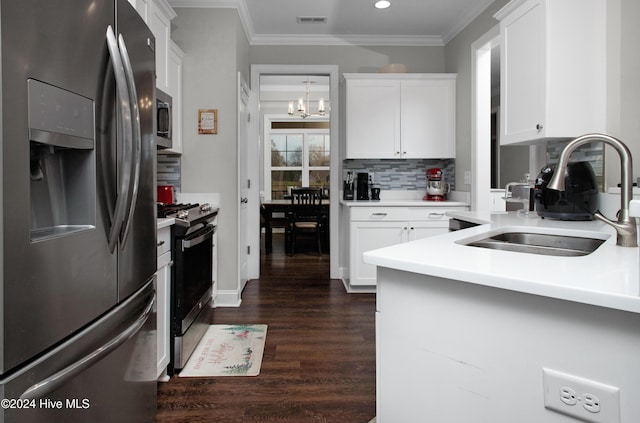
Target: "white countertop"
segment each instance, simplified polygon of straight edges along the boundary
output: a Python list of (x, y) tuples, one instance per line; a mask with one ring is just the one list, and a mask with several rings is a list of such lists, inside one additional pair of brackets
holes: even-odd
[(173, 218), (157, 218), (157, 229), (161, 229), (172, 225), (175, 223), (175, 219)]
[[(481, 285), (633, 312), (640, 314), (639, 248), (616, 247), (616, 237), (614, 229), (600, 221), (580, 222), (569, 222), (540, 218), (535, 214), (530, 217), (521, 216), (514, 212), (483, 213), (479, 212), (447, 212), (449, 216), (481, 224), (480, 226), (366, 252), (363, 260), (369, 264), (421, 274), (463, 281)], [(487, 249), (464, 245), (458, 242), (471, 238), (480, 239), (482, 234), (506, 229), (511, 230), (524, 229), (531, 232), (551, 232), (563, 235), (590, 236), (608, 240), (592, 253), (581, 257), (567, 257), (547, 256)]]
[(459, 207), (464, 206), (469, 206), (469, 203), (461, 201), (427, 201), (419, 199), (421, 200), (341, 200), (339, 203), (349, 207), (451, 207), (455, 206)]
[[(340, 200), (340, 204), (350, 207), (453, 207), (470, 206), (470, 194), (466, 192), (461, 192), (453, 191), (447, 195), (447, 201), (430, 201), (422, 200), (426, 192), (414, 190), (383, 190), (380, 194), (380, 200)], [(339, 197), (342, 198), (342, 192)]]

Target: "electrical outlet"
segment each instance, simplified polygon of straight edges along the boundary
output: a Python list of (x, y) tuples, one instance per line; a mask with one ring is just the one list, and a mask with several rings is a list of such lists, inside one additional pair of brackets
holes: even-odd
[(471, 171), (464, 171), (463, 174), (463, 183), (467, 185), (470, 185), (471, 183)]
[(567, 415), (571, 416), (583, 421), (597, 423), (620, 423), (619, 388), (543, 367), (544, 402), (545, 408)]

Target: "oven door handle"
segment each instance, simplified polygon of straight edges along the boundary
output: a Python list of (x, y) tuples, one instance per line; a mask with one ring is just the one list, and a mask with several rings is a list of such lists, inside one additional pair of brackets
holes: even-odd
[(208, 240), (212, 240), (216, 227), (212, 225), (206, 226), (206, 231), (203, 230), (203, 232), (197, 236), (193, 238), (186, 238), (182, 240), (182, 248), (183, 250), (191, 248)]

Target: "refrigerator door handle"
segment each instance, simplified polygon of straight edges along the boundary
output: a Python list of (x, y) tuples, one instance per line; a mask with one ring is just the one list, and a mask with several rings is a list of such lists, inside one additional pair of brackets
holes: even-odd
[(129, 188), (130, 198), (123, 225), (123, 229), (120, 237), (121, 241), (121, 248), (125, 246), (132, 221), (132, 217), (138, 195), (140, 176), (142, 139), (141, 138), (140, 117), (137, 92), (135, 82), (134, 73), (123, 36), (119, 33), (118, 43), (128, 87), (129, 95), (129, 101), (131, 105), (131, 123), (132, 123), (130, 143), (134, 158), (133, 167), (133, 182)]
[[(107, 43), (114, 72), (117, 90), (117, 98), (120, 108), (120, 122), (122, 126), (122, 132), (126, 138), (132, 131), (130, 95), (127, 82), (118, 46), (113, 28), (109, 25), (106, 33)], [(112, 253), (115, 249), (122, 227), (126, 213), (128, 200), (127, 196), (129, 192), (132, 165), (131, 160), (131, 155), (127, 154), (123, 154), (119, 177), (120, 184), (118, 190), (116, 202), (115, 211), (108, 238), (108, 242), (109, 248)]]
[(142, 313), (136, 319), (134, 323), (115, 337), (78, 361), (70, 365), (41, 381), (28, 388), (20, 397), (20, 399), (34, 399), (41, 398), (50, 393), (109, 354), (136, 334), (144, 325), (152, 312), (156, 297), (155, 292), (150, 298)]

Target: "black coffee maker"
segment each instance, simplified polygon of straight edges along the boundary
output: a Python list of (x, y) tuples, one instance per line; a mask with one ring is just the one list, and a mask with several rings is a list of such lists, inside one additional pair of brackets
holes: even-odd
[(599, 208), (597, 183), (595, 175), (590, 163), (585, 161), (569, 163), (565, 171), (565, 191), (561, 192), (546, 188), (555, 170), (548, 166), (543, 167), (536, 180), (535, 189), (535, 206), (537, 214), (543, 218), (549, 218), (563, 220), (592, 220), (592, 216)]
[(357, 173), (357, 177), (356, 184), (357, 193), (356, 200), (369, 200), (369, 173)]

